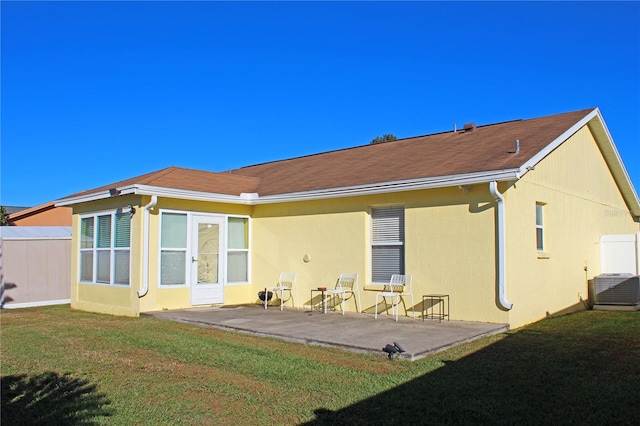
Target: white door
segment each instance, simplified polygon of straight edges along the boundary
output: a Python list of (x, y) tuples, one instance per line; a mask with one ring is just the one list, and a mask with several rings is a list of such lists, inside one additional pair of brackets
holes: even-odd
[(223, 303), (224, 259), (223, 253), (224, 229), (224, 219), (219, 217), (193, 216), (192, 225), (191, 251), (192, 255), (191, 270), (191, 304), (195, 305)]

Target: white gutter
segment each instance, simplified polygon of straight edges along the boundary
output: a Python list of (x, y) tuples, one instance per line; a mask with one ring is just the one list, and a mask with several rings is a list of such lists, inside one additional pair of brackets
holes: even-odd
[(150, 215), (149, 211), (158, 203), (158, 196), (153, 195), (149, 204), (144, 207), (143, 222), (143, 262), (142, 266), (143, 270), (142, 286), (141, 290), (137, 292), (137, 296), (141, 298), (147, 294), (149, 286), (148, 280), (149, 260), (149, 219)]
[(55, 202), (56, 207), (73, 205), (79, 203), (99, 200), (104, 199), (111, 197), (110, 191), (102, 191), (86, 195), (82, 195), (74, 197), (62, 199)]
[(506, 300), (506, 248), (505, 225), (505, 219), (506, 219), (504, 203), (504, 198), (498, 190), (496, 181), (491, 181), (489, 184), (489, 189), (491, 194), (495, 199), (497, 203), (497, 236), (498, 278), (498, 299), (501, 309), (510, 310), (513, 305)]
[(455, 175), (450, 175), (408, 180), (384, 182), (373, 184), (346, 187), (332, 188), (320, 190), (273, 195), (261, 196), (252, 204), (267, 204), (274, 203), (325, 199), (332, 198), (359, 196), (418, 190), (440, 188), (454, 186), (470, 185), (489, 182), (495, 180), (506, 181), (519, 179), (520, 168)]
[[(136, 184), (121, 187), (113, 189), (120, 195), (145, 195), (186, 200), (204, 201), (246, 205), (256, 205), (289, 202), (317, 200), (333, 198), (372, 195), (376, 194), (417, 190), (486, 183), (494, 180), (499, 181), (518, 180), (521, 173), (521, 168), (477, 172), (473, 173), (384, 182), (362, 185), (358, 185), (262, 196), (256, 193), (243, 193), (239, 195), (231, 195)], [(56, 205), (69, 205), (111, 197), (112, 193), (108, 191), (60, 200)]]

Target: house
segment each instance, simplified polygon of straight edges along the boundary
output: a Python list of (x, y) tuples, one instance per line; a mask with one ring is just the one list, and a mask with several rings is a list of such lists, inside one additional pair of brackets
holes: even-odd
[(10, 225), (15, 226), (71, 226), (72, 208), (56, 206), (55, 201), (51, 201), (34, 207), (8, 210), (6, 218)]
[[(602, 234), (630, 234), (638, 232), (640, 202), (598, 108), (480, 126), (470, 123), (459, 130), (340, 150), (256, 165), (219, 173), (171, 167), (66, 197), (55, 205), (73, 207), (73, 241), (71, 303), (72, 308), (134, 317), (143, 312), (211, 305), (233, 305), (259, 302), (257, 292), (275, 283), (281, 271), (297, 272), (297, 290), (293, 301), (298, 308), (310, 302), (310, 290), (322, 286), (332, 287), (341, 272), (359, 273), (362, 310), (373, 313), (376, 295), (394, 272), (413, 275), (414, 306), (405, 299), (402, 311), (421, 314), (421, 294), (441, 293), (450, 295), (450, 319), (502, 323), (517, 327), (573, 307), (584, 307), (588, 294), (588, 280), (601, 273), (599, 243)], [(355, 304), (348, 300), (347, 309), (356, 310)]]

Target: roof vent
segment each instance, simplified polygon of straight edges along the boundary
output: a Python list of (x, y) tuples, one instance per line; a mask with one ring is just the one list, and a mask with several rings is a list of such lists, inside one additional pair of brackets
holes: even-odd
[(476, 128), (476, 124), (474, 123), (468, 123), (464, 124), (463, 128), (465, 132), (473, 132)]

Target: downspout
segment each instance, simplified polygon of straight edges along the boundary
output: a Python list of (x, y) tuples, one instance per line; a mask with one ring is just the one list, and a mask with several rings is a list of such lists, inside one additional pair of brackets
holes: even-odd
[(505, 216), (504, 198), (498, 190), (496, 181), (491, 181), (489, 184), (489, 189), (491, 194), (495, 199), (497, 203), (497, 248), (498, 266), (497, 270), (498, 278), (498, 299), (501, 309), (510, 310), (513, 305), (506, 300), (506, 247), (505, 224), (506, 214)]
[(149, 204), (146, 205), (144, 209), (143, 222), (144, 220), (143, 229), (143, 261), (142, 265), (143, 271), (142, 286), (141, 290), (137, 292), (137, 296), (141, 298), (147, 294), (149, 286), (148, 280), (149, 264), (149, 224), (150, 210), (157, 204), (158, 200), (157, 196), (153, 195)]

